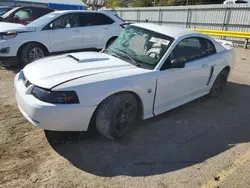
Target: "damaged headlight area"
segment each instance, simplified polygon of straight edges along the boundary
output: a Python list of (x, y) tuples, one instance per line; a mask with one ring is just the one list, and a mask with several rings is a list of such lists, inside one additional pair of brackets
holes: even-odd
[(34, 97), (44, 102), (55, 104), (77, 104), (79, 103), (79, 99), (75, 91), (53, 91), (45, 89), (36, 86), (32, 89), (31, 93)]

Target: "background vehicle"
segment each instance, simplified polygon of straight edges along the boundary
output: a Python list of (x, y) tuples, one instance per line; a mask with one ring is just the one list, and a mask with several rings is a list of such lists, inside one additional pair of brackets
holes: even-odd
[(69, 10), (71, 11), (57, 11), (46, 15), (34, 21), (26, 26), (7, 26), (0, 28), (0, 33), (2, 33), (4, 40), (0, 41), (0, 45), (5, 47), (0, 49), (0, 56), (2, 59), (2, 64), (5, 66), (14, 65), (10, 63), (14, 61), (5, 61), (18, 57), (24, 65), (40, 58), (42, 58), (50, 53), (64, 52), (78, 50), (95, 48), (96, 49), (101, 49), (106, 45), (111, 44), (124, 28), (123, 21), (112, 14), (106, 12)]
[(224, 4), (236, 4), (245, 3), (249, 3), (249, 1), (245, 0), (227, 0), (222, 3)]
[(15, 7), (7, 6), (0, 6), (0, 16), (1, 16), (7, 12), (14, 8)]
[(17, 7), (12, 9), (5, 13), (6, 14), (1, 15), (0, 20), (2, 22), (19, 23), (25, 25), (26, 25), (36, 19), (49, 13), (55, 11), (52, 9), (48, 8), (29, 6), (31, 7)]
[(109, 138), (120, 139), (127, 133), (138, 118), (146, 119), (160, 114), (208, 94), (212, 97), (218, 97), (227, 81), (229, 73), (235, 62), (235, 54), (232, 48), (225, 47), (213, 39), (203, 34), (185, 29), (149, 24), (133, 24), (125, 28), (116, 41), (101, 53), (95, 52), (89, 52), (75, 53), (42, 59), (25, 67), (15, 78), (16, 97), (20, 110), (27, 119), (35, 125), (46, 130), (61, 131), (86, 131), (89, 127), (94, 125), (100, 133)]

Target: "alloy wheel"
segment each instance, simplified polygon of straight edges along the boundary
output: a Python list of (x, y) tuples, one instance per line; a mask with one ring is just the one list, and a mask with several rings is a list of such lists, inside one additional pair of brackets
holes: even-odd
[(40, 47), (36, 47), (32, 49), (31, 50), (29, 54), (29, 56), (30, 62), (40, 59), (44, 57), (44, 53), (42, 49)]

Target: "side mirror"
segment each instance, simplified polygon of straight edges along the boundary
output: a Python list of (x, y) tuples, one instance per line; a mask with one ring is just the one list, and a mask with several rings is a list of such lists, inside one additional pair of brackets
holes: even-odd
[(184, 68), (185, 66), (186, 60), (187, 62), (186, 58), (182, 57), (181, 58), (177, 58), (172, 60), (171, 62), (172, 68)]

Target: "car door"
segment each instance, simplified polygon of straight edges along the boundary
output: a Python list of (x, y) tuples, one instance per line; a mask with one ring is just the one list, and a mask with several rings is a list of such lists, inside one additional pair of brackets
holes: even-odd
[(105, 44), (105, 42), (109, 39), (105, 33), (108, 29), (109, 25), (113, 23), (114, 22), (112, 19), (101, 13), (95, 13), (92, 12), (88, 13), (82, 13), (80, 14), (81, 26), (81, 31), (83, 36), (84, 44), (84, 48), (103, 48)]
[(12, 19), (11, 18), (12, 22), (16, 23), (20, 23), (21, 24), (26, 25), (32, 21), (33, 21), (33, 10), (30, 8), (22, 8), (20, 9), (14, 13)]
[(51, 22), (46, 28), (47, 29), (48, 29), (49, 36), (49, 40), (51, 52), (55, 52), (66, 51), (82, 49), (83, 47), (83, 37), (81, 33), (79, 19), (79, 15), (76, 13), (72, 13), (70, 14), (64, 15)]
[[(170, 109), (174, 108), (201, 96), (205, 94), (207, 91), (206, 89), (211, 78), (213, 68), (213, 64), (216, 59), (214, 55), (216, 52), (214, 46), (211, 41), (203, 38), (191, 37), (192, 38), (187, 38), (178, 43), (172, 52), (163, 66), (162, 65), (161, 71), (157, 79), (157, 89), (155, 101), (154, 110), (155, 115), (162, 113)], [(185, 58), (185, 68), (172, 68), (171, 61), (179, 58)]]

